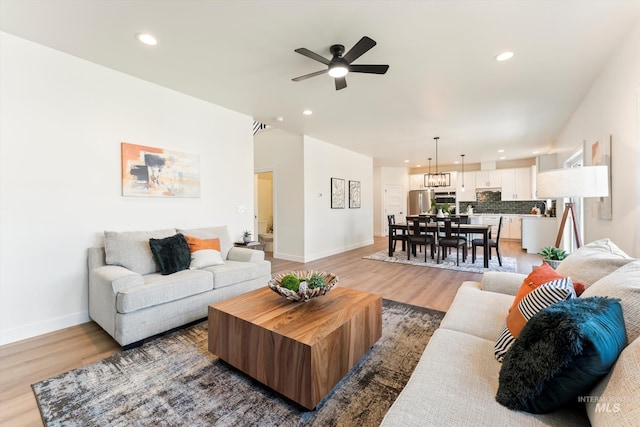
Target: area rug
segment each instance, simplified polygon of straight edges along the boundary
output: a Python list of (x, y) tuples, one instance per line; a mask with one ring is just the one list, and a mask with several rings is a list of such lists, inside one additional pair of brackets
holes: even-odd
[(389, 257), (387, 249), (362, 258), (366, 259), (405, 264), (427, 267), (430, 267), (476, 273), (482, 273), (488, 271), (517, 272), (517, 262), (515, 258), (507, 257), (502, 256), (502, 266), (500, 266), (497, 257), (493, 255), (489, 262), (489, 268), (484, 268), (484, 260), (483, 256), (476, 256), (476, 263), (472, 263), (472, 258), (470, 254), (466, 257), (466, 262), (463, 262), (460, 254), (459, 266), (456, 265), (455, 251), (453, 252), (445, 259), (438, 263), (428, 255), (426, 264), (424, 261), (424, 253), (418, 252), (416, 257), (412, 255), (410, 260), (407, 259), (407, 253), (404, 251), (395, 251), (393, 256)]
[(121, 352), (103, 360), (32, 385), (44, 424), (50, 426), (293, 426), (378, 425), (408, 380), (433, 332), (439, 325), (444, 313), (383, 299), (383, 332), (381, 338), (319, 404), (314, 411), (309, 411), (250, 378), (208, 352), (207, 347), (207, 323), (203, 322), (149, 342), (138, 348)]

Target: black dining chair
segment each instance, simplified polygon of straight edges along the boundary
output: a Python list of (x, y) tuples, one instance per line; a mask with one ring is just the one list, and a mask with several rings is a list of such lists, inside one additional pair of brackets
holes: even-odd
[(456, 248), (456, 265), (459, 266), (460, 252), (460, 248), (463, 248), (462, 257), (463, 262), (466, 261), (466, 254), (467, 250), (466, 246), (467, 242), (466, 238), (460, 236), (460, 222), (453, 222), (451, 218), (446, 218), (442, 223), (438, 222), (438, 228), (443, 227), (444, 232), (438, 234), (443, 236), (438, 239), (438, 256), (437, 263), (440, 263), (440, 259), (444, 260), (448, 256), (446, 252), (448, 248)]
[[(491, 249), (495, 247), (500, 267), (502, 263), (499, 244), (503, 218), (504, 217), (500, 216), (498, 227), (495, 240), (491, 239), (490, 238), (488, 242), (489, 246), (489, 253), (484, 255), (491, 259)], [(484, 248), (484, 238), (472, 239), (472, 262), (475, 263), (476, 259), (476, 247), (480, 246)]]
[(421, 224), (427, 225), (429, 221), (428, 217), (422, 219), (407, 218), (406, 226), (407, 250), (407, 259), (410, 260), (412, 251), (414, 256), (416, 256), (416, 246), (424, 246), (424, 261), (427, 262), (427, 246), (430, 246), (432, 259), (435, 258), (435, 237), (429, 232), (427, 227), (422, 228)]
[(393, 226), (395, 225), (395, 215), (387, 215), (389, 228), (388, 227), (389, 239), (389, 256), (392, 256), (396, 249), (396, 243), (400, 240), (402, 243), (402, 250), (405, 250), (406, 240), (407, 240), (406, 235), (405, 229)]

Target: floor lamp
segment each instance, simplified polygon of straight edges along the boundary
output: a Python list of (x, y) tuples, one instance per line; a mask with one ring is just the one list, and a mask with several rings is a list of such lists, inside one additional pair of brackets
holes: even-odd
[[(536, 195), (538, 199), (551, 199), (581, 197), (581, 198), (596, 197), (605, 197), (609, 195), (608, 166), (586, 166), (576, 168), (551, 170), (537, 173), (536, 178)], [(566, 203), (564, 212), (555, 244), (558, 248), (562, 237), (564, 229), (569, 213), (571, 214), (572, 222), (577, 245), (578, 249), (581, 245), (581, 240), (573, 201)]]

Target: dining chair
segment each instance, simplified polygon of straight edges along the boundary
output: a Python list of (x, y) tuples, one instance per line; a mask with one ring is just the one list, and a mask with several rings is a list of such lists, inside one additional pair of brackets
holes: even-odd
[(387, 215), (388, 223), (389, 227), (388, 231), (389, 235), (389, 256), (393, 256), (393, 252), (395, 252), (396, 248), (396, 243), (401, 240), (402, 243), (402, 250), (405, 250), (406, 243), (407, 239), (405, 230), (401, 228), (394, 227), (395, 223), (395, 215)]
[[(465, 238), (460, 236), (460, 222), (453, 222), (451, 218), (447, 218), (442, 222), (442, 226), (445, 232), (438, 234), (443, 236), (438, 239), (438, 256), (437, 263), (440, 263), (440, 259), (444, 260), (447, 255), (446, 250), (449, 248), (456, 248), (456, 265), (459, 266), (460, 252), (460, 248), (463, 248), (462, 257), (463, 262), (466, 261), (466, 257), (467, 247), (466, 248), (467, 241)], [(438, 222), (438, 228), (442, 227), (440, 222)], [(453, 224), (457, 225), (454, 228)]]
[[(504, 217), (500, 216), (498, 227), (496, 235), (496, 239), (489, 239), (488, 243), (489, 245), (489, 253), (484, 255), (491, 259), (491, 249), (495, 247), (500, 267), (502, 263), (499, 245), (502, 225)], [(476, 259), (476, 248), (479, 246), (484, 246), (484, 238), (478, 238), (472, 240), (472, 262), (475, 263)]]
[(412, 251), (414, 256), (417, 256), (416, 251), (416, 246), (424, 246), (424, 261), (427, 262), (427, 246), (430, 246), (432, 259), (435, 258), (435, 237), (430, 233), (426, 227), (422, 229), (421, 224), (427, 225), (430, 220), (428, 217), (421, 219), (407, 218), (406, 225), (407, 251), (407, 259), (410, 260)]

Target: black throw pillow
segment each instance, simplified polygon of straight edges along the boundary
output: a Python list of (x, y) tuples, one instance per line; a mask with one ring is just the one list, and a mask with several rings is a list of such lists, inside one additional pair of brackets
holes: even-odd
[(167, 275), (190, 268), (189, 267), (191, 259), (189, 247), (185, 237), (179, 233), (173, 236), (161, 239), (151, 238), (149, 241), (150, 247), (156, 261), (160, 267), (160, 270), (163, 275)]

